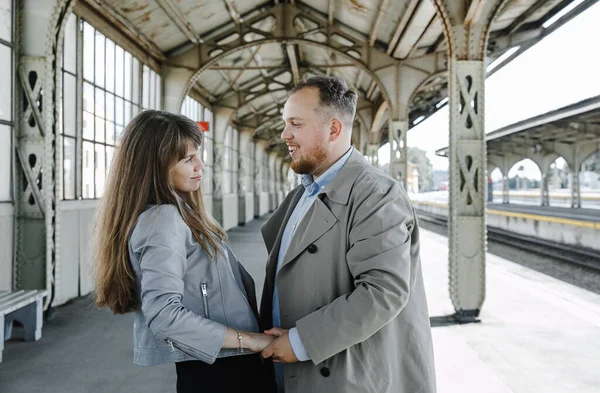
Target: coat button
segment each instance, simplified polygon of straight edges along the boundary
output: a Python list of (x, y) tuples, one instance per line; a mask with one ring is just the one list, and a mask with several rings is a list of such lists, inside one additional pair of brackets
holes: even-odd
[(320, 372), (323, 377), (327, 377), (330, 376), (330, 369), (326, 367), (322, 367), (320, 370)]
[(312, 254), (316, 253), (317, 251), (317, 246), (313, 244), (312, 244), (307, 247), (307, 251)]

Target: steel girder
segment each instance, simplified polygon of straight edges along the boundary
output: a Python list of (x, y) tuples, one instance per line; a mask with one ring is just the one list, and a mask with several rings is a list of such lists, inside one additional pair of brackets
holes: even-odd
[(60, 173), (57, 168), (61, 158), (57, 146), (59, 142), (58, 135), (57, 102), (60, 97), (60, 66), (64, 27), (74, 4), (75, 0), (59, 0), (35, 5), (30, 2), (16, 2), (17, 21), (15, 27), (17, 33), (18, 82), (15, 123), (17, 142), (15, 148), (19, 164), (16, 171), (15, 208), (15, 245), (13, 277), (13, 289), (48, 289), (48, 295), (44, 301), (44, 310), (52, 305), (60, 284), (58, 249), (60, 237), (60, 216), (57, 208), (59, 195)]
[(463, 321), (472, 321), (479, 315), (485, 296), (485, 265), (487, 242), (485, 218), (486, 190), (486, 149), (484, 123), (485, 73), (485, 58), (488, 35), (492, 20), (503, 2), (499, 0), (476, 0), (468, 3), (445, 0), (435, 0), (435, 5), (444, 25), (444, 33), (448, 43), (449, 69), (450, 139), (449, 153), (450, 177), (449, 224), (449, 293), (456, 312), (454, 317)]
[[(375, 80), (383, 95), (387, 98), (385, 87), (371, 70), (388, 66), (399, 62), (380, 49), (369, 47), (361, 33), (329, 25), (327, 18), (298, 5), (286, 4), (282, 3), (271, 8), (266, 8), (256, 15), (224, 31), (204, 40), (203, 44), (172, 60), (170, 64), (175, 67), (180, 66), (196, 70), (181, 93), (179, 101), (182, 102), (186, 93), (194, 84), (201, 73), (209, 69), (222, 59), (234, 53), (260, 45), (271, 43), (292, 44), (316, 46), (335, 53), (369, 75)], [(299, 17), (315, 23), (317, 27), (298, 36), (294, 28), (294, 23)], [(275, 20), (275, 27), (272, 31), (258, 30), (255, 26), (266, 18), (271, 18)], [(344, 41), (335, 39), (331, 37), (342, 37)]]

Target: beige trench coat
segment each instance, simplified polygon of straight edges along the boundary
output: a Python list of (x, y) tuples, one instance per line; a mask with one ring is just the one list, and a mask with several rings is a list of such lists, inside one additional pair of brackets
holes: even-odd
[[(290, 244), (277, 277), (282, 328), (297, 327), (299, 335), (312, 361), (285, 364), (285, 393), (349, 393), (358, 392), (381, 393), (435, 393), (436, 387), (431, 332), (419, 253), (419, 231), (415, 213), (405, 192), (399, 183), (368, 163), (359, 152), (354, 151), (338, 175), (314, 202), (299, 225)], [(261, 229), (269, 255), (261, 304), (261, 328), (271, 328), (274, 278), (282, 233), (291, 213), (304, 191), (303, 185), (290, 193)]]

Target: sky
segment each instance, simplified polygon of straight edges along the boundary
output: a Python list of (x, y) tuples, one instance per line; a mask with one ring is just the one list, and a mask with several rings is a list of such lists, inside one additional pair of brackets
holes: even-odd
[[(600, 94), (600, 48), (595, 41), (600, 35), (600, 1), (559, 28), (495, 73), (486, 80), (485, 120), (486, 134), (505, 126)], [(408, 146), (415, 147), (425, 150), (435, 169), (448, 169), (448, 159), (435, 156), (435, 150), (448, 146), (449, 118), (449, 107), (446, 105), (428, 118), (408, 131)], [(530, 178), (540, 178), (539, 169), (530, 161), (525, 163), (524, 175)], [(385, 144), (379, 151), (380, 165), (389, 162), (389, 145)]]

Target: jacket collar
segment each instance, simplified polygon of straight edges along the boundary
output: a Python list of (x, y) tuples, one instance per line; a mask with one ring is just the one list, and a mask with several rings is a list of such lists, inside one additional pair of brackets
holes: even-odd
[(365, 158), (358, 150), (354, 149), (347, 161), (338, 174), (325, 188), (323, 192), (333, 202), (346, 205), (349, 199), (350, 193), (357, 178), (367, 164), (369, 165)]

